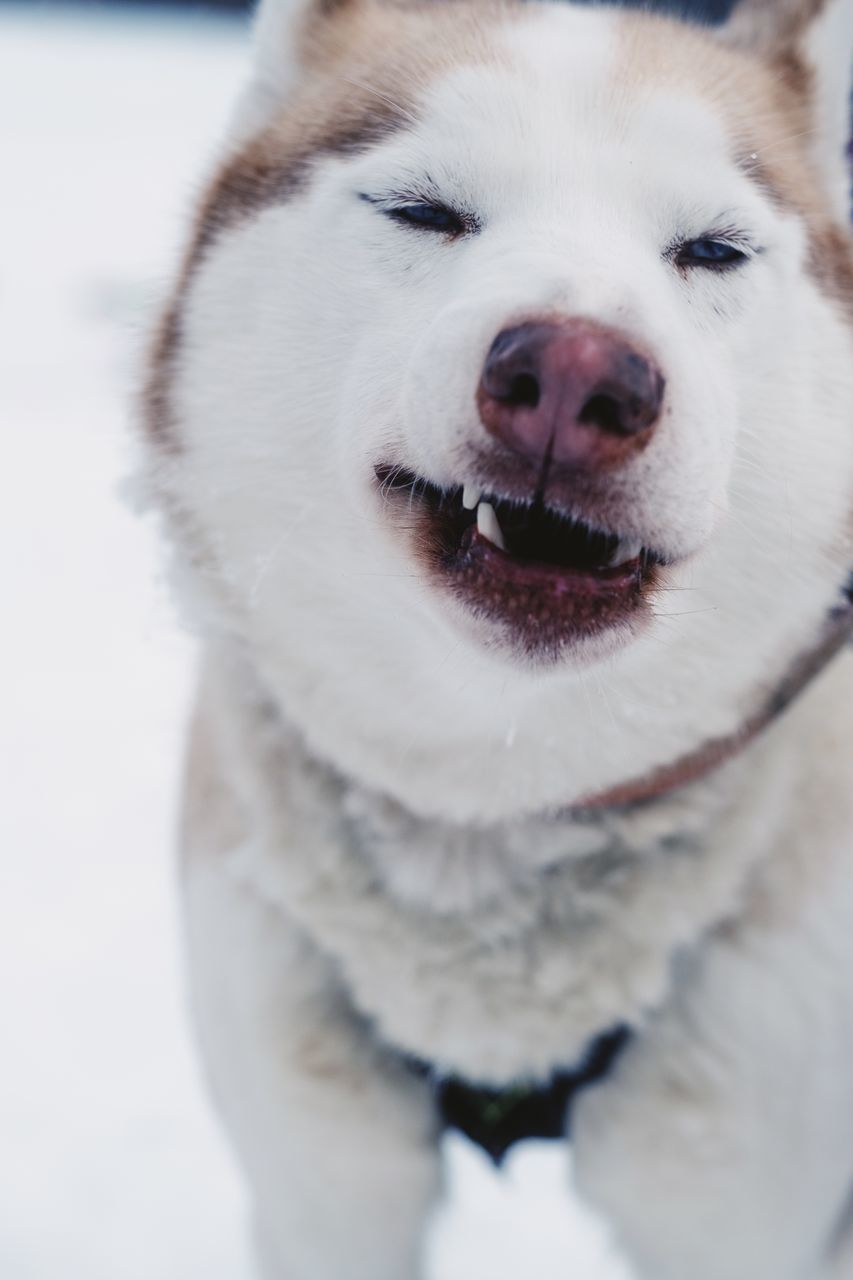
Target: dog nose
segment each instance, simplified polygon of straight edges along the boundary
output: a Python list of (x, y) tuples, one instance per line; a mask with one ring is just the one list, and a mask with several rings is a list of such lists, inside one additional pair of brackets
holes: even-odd
[(560, 322), (528, 322), (502, 331), (494, 341), (486, 359), (477, 393), (480, 416), (485, 428), (511, 450), (537, 463), (550, 456), (554, 463), (589, 471), (619, 464), (646, 445), (660, 416), (666, 383), (657, 366), (620, 334), (588, 320), (572, 319)]

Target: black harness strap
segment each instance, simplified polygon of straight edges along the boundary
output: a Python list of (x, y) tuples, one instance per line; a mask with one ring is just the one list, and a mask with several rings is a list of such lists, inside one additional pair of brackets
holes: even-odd
[(429, 1064), (417, 1061), (410, 1064), (417, 1074), (433, 1079), (436, 1104), (443, 1128), (459, 1130), (487, 1153), (499, 1167), (511, 1146), (517, 1142), (528, 1138), (559, 1139), (569, 1136), (572, 1104), (581, 1090), (604, 1079), (631, 1038), (629, 1028), (621, 1026), (594, 1040), (576, 1069), (556, 1072), (545, 1085), (522, 1081), (502, 1089), (482, 1088), (457, 1077), (440, 1077)]

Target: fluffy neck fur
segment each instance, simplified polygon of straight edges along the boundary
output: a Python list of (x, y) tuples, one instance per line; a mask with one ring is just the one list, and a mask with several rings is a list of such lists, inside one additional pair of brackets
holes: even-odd
[(486, 826), (457, 825), (416, 817), (395, 801), (369, 791), (313, 757), (240, 660), (220, 651), (209, 655), (201, 712), (240, 818), (229, 859), (236, 879), (286, 915), (333, 961), (346, 995), (388, 1043), (477, 1081), (492, 1083), (542, 1075), (575, 1060), (591, 1038), (619, 1021), (640, 1025), (668, 995), (705, 934), (740, 913), (753, 876), (772, 848), (794, 789), (793, 760), (784, 736), (774, 733), (701, 784), (630, 812), (605, 811), (592, 817), (538, 817)]

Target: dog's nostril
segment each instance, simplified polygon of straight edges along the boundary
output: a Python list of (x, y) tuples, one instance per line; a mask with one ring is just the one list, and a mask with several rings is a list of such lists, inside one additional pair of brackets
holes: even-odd
[(611, 396), (604, 394), (596, 394), (586, 401), (578, 415), (579, 422), (596, 426), (608, 433), (621, 433), (625, 427), (623, 416), (623, 406)]
[(562, 321), (529, 322), (501, 332), (494, 340), (486, 358), (476, 395), (481, 420), (487, 431), (516, 453), (538, 462), (549, 456), (556, 464), (589, 470), (619, 465), (647, 444), (661, 411), (664, 379), (652, 361), (635, 349), (625, 336), (591, 321), (570, 318)]
[(541, 396), (541, 391), (538, 379), (532, 373), (521, 373), (512, 378), (505, 400), (507, 404), (517, 407), (526, 407), (534, 409), (538, 406)]

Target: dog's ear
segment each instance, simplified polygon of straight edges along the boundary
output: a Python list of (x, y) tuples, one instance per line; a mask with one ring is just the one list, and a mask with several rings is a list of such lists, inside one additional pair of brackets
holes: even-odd
[(319, 28), (345, 11), (356, 7), (359, 0), (260, 0), (255, 12), (254, 23), (254, 41), (257, 72), (270, 91), (286, 92), (289, 82), (297, 72), (300, 58), (300, 52), (313, 29)]
[(808, 140), (822, 165), (838, 207), (845, 217), (849, 215), (850, 171), (847, 150), (851, 132), (851, 90), (853, 86), (853, 0), (740, 0), (721, 34), (723, 39), (770, 62), (787, 91), (805, 98)]
[(368, 0), (258, 0), (253, 22), (253, 61), (250, 81), (243, 94), (234, 124), (237, 131), (249, 133), (264, 124), (287, 97), (292, 87), (298, 80), (313, 36), (349, 10), (353, 10)]

